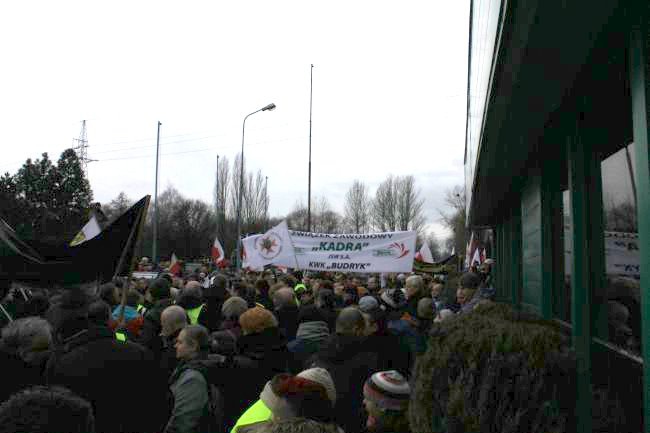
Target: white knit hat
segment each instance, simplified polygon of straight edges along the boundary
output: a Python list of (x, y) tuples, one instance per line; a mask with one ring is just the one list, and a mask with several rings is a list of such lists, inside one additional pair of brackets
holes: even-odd
[(335, 405), (337, 397), (336, 388), (330, 374), (326, 369), (317, 367), (304, 370), (296, 376), (316, 382), (320, 384), (325, 388), (328, 398), (332, 403), (332, 405)]

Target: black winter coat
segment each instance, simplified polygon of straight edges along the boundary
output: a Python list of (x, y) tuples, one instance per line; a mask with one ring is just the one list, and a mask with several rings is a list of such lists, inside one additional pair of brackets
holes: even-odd
[[(54, 352), (46, 367), (46, 381), (48, 385), (62, 385), (91, 402), (93, 406), (97, 433), (142, 432), (160, 431), (164, 421), (160, 418), (156, 419), (152, 411), (145, 415), (140, 408), (145, 407), (166, 408), (165, 390), (167, 383), (161, 383), (151, 371), (155, 369), (150, 352), (136, 343), (117, 341), (112, 331), (107, 328), (93, 327), (83, 331), (67, 341), (63, 347)], [(166, 413), (166, 410), (158, 410), (154, 413)]]
[(145, 314), (141, 333), (138, 342), (146, 347), (153, 352), (156, 358), (162, 349), (162, 342), (160, 335), (162, 329), (161, 320), (162, 311), (173, 304), (172, 299), (165, 299), (156, 302)]
[(50, 355), (50, 351), (36, 354), (31, 362), (26, 362), (17, 355), (8, 352), (0, 348), (0, 370), (3, 376), (2, 385), (0, 388), (0, 403), (6, 400), (15, 393), (21, 390), (32, 386), (45, 384), (43, 375), (46, 363)]
[(238, 349), (239, 355), (230, 358), (223, 370), (216, 378), (217, 384), (223, 392), (225, 404), (224, 414), (225, 424), (229, 430), (248, 407), (258, 400), (264, 386), (274, 375), (288, 371), (288, 353), (286, 340), (278, 328), (274, 327), (266, 329), (260, 333), (245, 335), (238, 339)]
[(290, 306), (278, 309), (274, 312), (278, 320), (278, 327), (283, 330), (285, 336), (288, 341), (295, 339), (298, 326), (299, 307), (295, 306)]
[(370, 342), (365, 337), (347, 336), (336, 334), (329, 339), (314, 358), (310, 366), (317, 366), (327, 369), (333, 378), (337, 392), (337, 399), (335, 410), (337, 423), (347, 433), (359, 433), (365, 430), (365, 416), (363, 406), (363, 385), (370, 376), (378, 370), (378, 356)]

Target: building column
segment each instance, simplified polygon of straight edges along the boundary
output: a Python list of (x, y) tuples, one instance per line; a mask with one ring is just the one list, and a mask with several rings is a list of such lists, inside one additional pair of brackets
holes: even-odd
[(649, 127), (650, 119), (650, 73), (649, 60), (650, 44), (649, 39), (650, 35), (648, 19), (649, 14), (647, 9), (638, 14), (639, 20), (632, 26), (630, 46), (630, 82), (632, 103), (633, 135), (636, 158), (636, 176), (638, 208), (638, 231), (640, 248), (641, 290), (642, 343), (644, 363), (643, 367), (644, 375), (644, 418), (645, 432), (650, 433), (650, 160), (649, 151), (650, 131)]

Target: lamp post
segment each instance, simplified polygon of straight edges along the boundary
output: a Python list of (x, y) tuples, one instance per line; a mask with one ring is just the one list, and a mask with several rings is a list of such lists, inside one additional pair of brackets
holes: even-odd
[(237, 229), (236, 252), (237, 270), (240, 274), (242, 265), (241, 258), (241, 214), (244, 180), (244, 145), (245, 127), (246, 119), (252, 115), (262, 111), (272, 111), (277, 107), (272, 103), (247, 115), (243, 120), (242, 135), (242, 144), (240, 164), (240, 181), (238, 197), (237, 214)]

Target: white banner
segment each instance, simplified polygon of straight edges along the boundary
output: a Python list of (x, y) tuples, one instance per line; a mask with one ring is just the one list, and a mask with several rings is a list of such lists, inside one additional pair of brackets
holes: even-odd
[[(626, 276), (636, 278), (640, 278), (640, 263), (638, 234), (621, 232), (605, 231), (604, 234), (605, 248), (606, 270), (607, 275), (615, 275)], [(570, 228), (565, 225), (564, 232), (565, 240), (565, 274), (570, 276), (572, 267), (572, 232)]]
[[(367, 273), (379, 273), (383, 272), (396, 273), (412, 271), (416, 242), (416, 231), (363, 234), (330, 234), (289, 231), (299, 269), (304, 270)], [(296, 261), (287, 260), (282, 262), (274, 262), (292, 268), (296, 268)]]
[(290, 266), (295, 268), (296, 264), (295, 256), (291, 238), (288, 231), (286, 221), (283, 221), (262, 235), (256, 235), (250, 236), (242, 240), (244, 252), (243, 263), (243, 267), (247, 267), (253, 270), (258, 270), (263, 269), (265, 265), (272, 264)]

